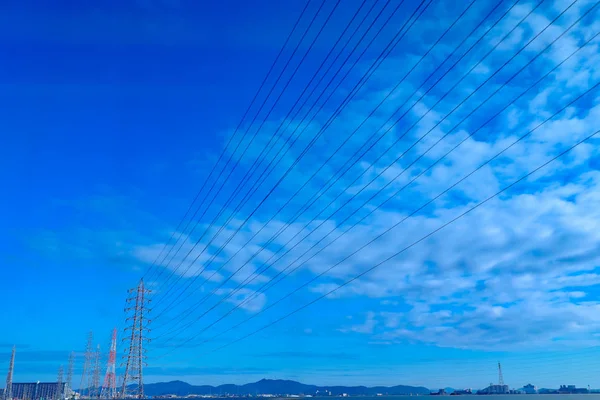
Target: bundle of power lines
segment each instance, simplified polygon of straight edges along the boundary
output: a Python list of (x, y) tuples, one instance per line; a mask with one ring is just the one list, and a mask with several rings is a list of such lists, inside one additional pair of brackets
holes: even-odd
[[(453, 182), (443, 182), (444, 188), (421, 204), (415, 204), (403, 219), (395, 221), (374, 237), (364, 237), (362, 244), (306, 281), (291, 280), (283, 295), (254, 313), (208, 337), (207, 330), (230, 319), (232, 315), (299, 270), (387, 204), (400, 198), (404, 191), (470, 139), (494, 123), (509, 108), (541, 88), (569, 60), (576, 61), (583, 49), (596, 44), (599, 32), (591, 33), (532, 78), (529, 67), (560, 47), (562, 40), (577, 28), (600, 18), (598, 2), (572, 1), (566, 3), (523, 41), (504, 62), (491, 62), (497, 51), (522, 33), (522, 26), (548, 5), (542, 0), (514, 0), (457, 2), (456, 16), (432, 33), (431, 20), (443, 5), (439, 0), (408, 1), (363, 0), (342, 24), (338, 16), (351, 7), (344, 1), (308, 0), (252, 101), (168, 242), (145, 274), (145, 281), (153, 281), (153, 348), (164, 350), (152, 356), (157, 360), (185, 347), (200, 347), (242, 327), (363, 252), (393, 232), (401, 232), (401, 225), (512, 148), (571, 107), (578, 107), (597, 90), (600, 82), (593, 82), (555, 110), (545, 110), (548, 116), (528, 129), (515, 128), (513, 140), (488, 159)], [(249, 337), (301, 311), (387, 263), (592, 138), (599, 132), (589, 132), (587, 136), (556, 153), (516, 180), (427, 233), (400, 247), (390, 256), (306, 302), (289, 309), (263, 325), (206, 350), (216, 351)], [(358, 100), (362, 89), (375, 78), (386, 60), (403, 59), (393, 72), (385, 71), (390, 88), (362, 120), (345, 118), (345, 130), (330, 128)], [(299, 92), (289, 93), (304, 76), (299, 72), (319, 43), (335, 29), (335, 40)], [(421, 164), (434, 148), (469, 123), (468, 134), (428, 165)], [(286, 94), (296, 99), (275, 129), (266, 129)], [(297, 173), (301, 162), (307, 160), (318, 147), (317, 167), (308, 177)], [(496, 94), (522, 77), (528, 82), (526, 88), (502, 99)], [(474, 89), (464, 82), (487, 63), (491, 71)], [(452, 126), (443, 123), (460, 112), (472, 97), (477, 96), (477, 103)], [(419, 54), (406, 55), (415, 45), (423, 46), (422, 32), (427, 28), (432, 40)], [(258, 214), (263, 222), (240, 246), (239, 241)], [(441, 116), (429, 130), (419, 129), (419, 124), (432, 113)], [(293, 194), (281, 194), (278, 188), (296, 178)], [(210, 313), (229, 302), (235, 305), (210, 321)], [(273, 221), (279, 226), (266, 240), (260, 236)], [(426, 146), (414, 160), (405, 161), (407, 154)], [(231, 266), (238, 255), (249, 255), (237, 268)], [(356, 204), (352, 202), (369, 189), (373, 194)], [(438, 100), (430, 105), (423, 100), (434, 91)], [(428, 135), (438, 132), (442, 124), (444, 134), (434, 140)], [(318, 191), (307, 196), (308, 188), (317, 181)], [(366, 164), (359, 174), (352, 176), (353, 167)], [(526, 59), (522, 66), (508, 70), (521, 59)], [(335, 145), (318, 146), (319, 138)], [(254, 271), (241, 280), (240, 275), (250, 268)], [(383, 149), (372, 161), (367, 155)], [(276, 199), (275, 206), (266, 207), (268, 199)], [(413, 118), (417, 110), (425, 110), (419, 118)], [(395, 151), (398, 144), (405, 146), (401, 152)], [(226, 286), (230, 281), (239, 282), (233, 287)], [(226, 194), (227, 183), (234, 188)], [(551, 32), (553, 37), (540, 44)], [(422, 72), (429, 64), (431, 73)], [(337, 156), (344, 161), (331, 163)], [(318, 237), (310, 246), (301, 247)], [(195, 239), (191, 247), (187, 238)]]

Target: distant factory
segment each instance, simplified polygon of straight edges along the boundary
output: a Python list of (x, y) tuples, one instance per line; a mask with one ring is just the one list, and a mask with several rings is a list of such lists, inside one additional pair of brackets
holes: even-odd
[(531, 384), (528, 384), (526, 385), (519, 391), (525, 394), (537, 394), (538, 392), (538, 391), (537, 387)]
[(578, 388), (574, 385), (561, 385), (557, 392), (560, 394), (585, 394), (590, 392), (589, 388)]
[(65, 382), (61, 383), (55, 382), (41, 382), (21, 383), (13, 382), (11, 386), (12, 392), (12, 399), (29, 400), (45, 400), (61, 398), (66, 393), (67, 387)]
[(491, 384), (489, 386), (485, 388), (478, 391), (478, 394), (509, 394), (510, 392), (509, 385)]
[(509, 394), (510, 392), (509, 386), (504, 384), (502, 369), (500, 363), (498, 363), (498, 384), (491, 384), (487, 387), (478, 391), (477, 394), (489, 394), (487, 395), (496, 394)]

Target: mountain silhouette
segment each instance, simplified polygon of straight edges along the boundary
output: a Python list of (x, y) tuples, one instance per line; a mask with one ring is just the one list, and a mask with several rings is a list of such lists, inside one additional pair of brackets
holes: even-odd
[(345, 393), (352, 396), (359, 395), (375, 395), (379, 393), (391, 395), (422, 394), (429, 394), (430, 390), (424, 387), (419, 387), (400, 385), (388, 387), (382, 386), (371, 387), (361, 386), (325, 386), (309, 385), (290, 380), (281, 380), (263, 379), (257, 382), (242, 385), (226, 384), (217, 386), (203, 385), (194, 385), (181, 381), (174, 381), (148, 384), (144, 385), (145, 394), (149, 396), (174, 395), (178, 396), (193, 395), (223, 395), (227, 394), (240, 395), (272, 394), (277, 395), (298, 395), (302, 394), (309, 395), (326, 395), (330, 394), (334, 396)]

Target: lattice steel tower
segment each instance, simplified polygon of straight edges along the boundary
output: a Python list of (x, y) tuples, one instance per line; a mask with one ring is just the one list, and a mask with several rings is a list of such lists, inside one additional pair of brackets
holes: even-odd
[(504, 386), (504, 382), (502, 370), (500, 362), (498, 362), (498, 366), (499, 380), (499, 384), (500, 386)]
[(69, 361), (66, 380), (66, 386), (65, 390), (67, 395), (70, 397), (72, 394), (73, 388), (72, 383), (73, 385), (73, 377), (75, 358), (75, 353), (71, 352), (69, 357)]
[(148, 329), (147, 325), (150, 321), (145, 314), (150, 311), (147, 305), (149, 301), (148, 296), (150, 290), (146, 289), (142, 278), (136, 288), (128, 289), (129, 296), (125, 310), (130, 315), (125, 321), (131, 325), (124, 330), (129, 333), (125, 339), (129, 342), (127, 353), (124, 357), (125, 372), (124, 372), (122, 389), (120, 394), (122, 398), (131, 397), (142, 399), (144, 398), (143, 378), (143, 369), (146, 357), (144, 344), (148, 339), (144, 336)]
[(88, 389), (87, 390), (87, 398), (90, 394), (90, 388), (92, 383), (93, 363), (94, 356), (93, 345), (93, 333), (91, 330), (88, 335), (83, 369), (79, 389), (81, 397), (84, 397), (84, 390)]
[(14, 367), (14, 363), (16, 350), (16, 346), (13, 346), (13, 347), (9, 364), (9, 367), (6, 380), (6, 384), (4, 392), (4, 399), (7, 400), (11, 400), (12, 398), (12, 386)]
[(104, 380), (100, 397), (106, 399), (114, 399), (117, 397), (116, 380), (116, 353), (117, 329), (115, 328), (112, 333), (111, 344), (109, 355), (107, 363), (107, 368)]
[(63, 388), (63, 384), (62, 386), (63, 380), (63, 366), (61, 365), (58, 370), (57, 377), (57, 388), (55, 394), (55, 398), (56, 400), (60, 400), (64, 399)]
[(90, 398), (99, 397), (100, 395), (100, 345), (98, 345), (94, 356), (94, 366), (92, 378), (92, 390), (90, 394)]

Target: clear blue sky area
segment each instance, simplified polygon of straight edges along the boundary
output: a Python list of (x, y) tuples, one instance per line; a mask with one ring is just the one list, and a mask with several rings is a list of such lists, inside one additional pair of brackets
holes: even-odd
[[(600, 387), (599, 343), (600, 333), (600, 183), (598, 139), (590, 139), (502, 194), (415, 245), (418, 240), (595, 132), (600, 116), (599, 10), (591, 0), (502, 0), (447, 1), (311, 0), (246, 119), (239, 123), (306, 4), (300, 1), (245, 1), (130, 0), (89, 2), (8, 0), (0, 3), (0, 305), (0, 374), (6, 374), (12, 345), (17, 345), (14, 381), (53, 380), (60, 364), (66, 366), (70, 351), (77, 353), (76, 380), (79, 384), (87, 333), (91, 330), (105, 357), (113, 327), (123, 336), (127, 291), (145, 275), (152, 303), (147, 382), (181, 379), (194, 384), (246, 383), (264, 378), (284, 378), (314, 384), (482, 387), (497, 380), (497, 361), (503, 364), (505, 381), (515, 389), (529, 383), (548, 388), (566, 384)], [(205, 203), (201, 195), (183, 225), (177, 225), (222, 153), (224, 157), (204, 192), (216, 182)], [(352, 90), (373, 65), (373, 74), (354, 96)], [(395, 37), (399, 40), (381, 64), (375, 62)], [(484, 163), (482, 167), (447, 193), (439, 194)], [(284, 275), (284, 279), (265, 291), (261, 286)], [(330, 118), (348, 96), (352, 96), (336, 118)], [(376, 264), (378, 268), (336, 289)], [(260, 176), (266, 178), (256, 192), (250, 192)], [(495, 156), (528, 132), (516, 145)]]

